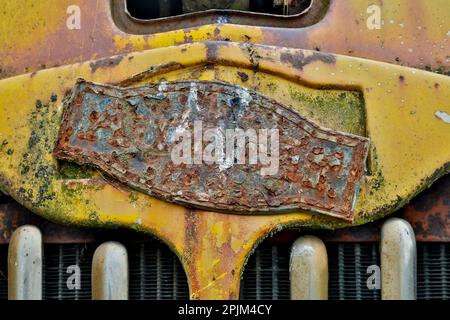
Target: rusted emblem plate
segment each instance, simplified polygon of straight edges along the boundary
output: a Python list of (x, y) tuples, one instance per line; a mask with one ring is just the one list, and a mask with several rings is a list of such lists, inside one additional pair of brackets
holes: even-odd
[(363, 173), (369, 139), (322, 128), (276, 101), (252, 91), (225, 83), (208, 81), (180, 81), (125, 88), (96, 84), (79, 80), (64, 104), (64, 116), (54, 153), (57, 158), (94, 166), (121, 182), (150, 195), (186, 206), (237, 213), (286, 211), (302, 209), (351, 220), (359, 182)]

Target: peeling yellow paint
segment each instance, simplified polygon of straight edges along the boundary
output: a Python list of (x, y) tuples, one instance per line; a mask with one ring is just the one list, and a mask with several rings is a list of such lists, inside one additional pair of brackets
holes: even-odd
[(117, 50), (122, 50), (126, 48), (130, 48), (134, 51), (138, 51), (150, 48), (158, 48), (176, 45), (188, 42), (197, 42), (224, 39), (228, 41), (243, 42), (248, 42), (251, 38), (253, 43), (261, 40), (262, 34), (261, 28), (255, 27), (246, 27), (245, 32), (243, 32), (241, 27), (236, 25), (226, 24), (224, 25), (205, 25), (197, 28), (186, 30), (182, 29), (168, 32), (144, 36), (138, 35), (121, 35), (119, 34), (114, 36), (114, 42)]

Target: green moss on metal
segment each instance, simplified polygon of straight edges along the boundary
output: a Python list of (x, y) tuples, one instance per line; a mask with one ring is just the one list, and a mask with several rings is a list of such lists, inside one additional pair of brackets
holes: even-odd
[(138, 199), (138, 193), (134, 191), (132, 191), (129, 193), (129, 197), (128, 197), (130, 201), (130, 203), (136, 203)]
[(82, 179), (91, 178), (95, 174), (95, 170), (92, 168), (86, 165), (80, 165), (72, 162), (64, 161), (60, 161), (59, 166), (59, 173), (62, 179)]
[(328, 90), (320, 90), (320, 94), (311, 94), (290, 88), (289, 93), (292, 99), (298, 103), (294, 107), (304, 116), (325, 127), (361, 136), (366, 136), (364, 100), (362, 94), (356, 91)]
[(28, 120), (30, 125), (30, 135), (28, 141), (28, 150), (23, 152), (19, 166), (19, 171), (21, 175), (21, 182), (22, 186), (30, 185), (32, 189), (26, 190), (22, 187), (17, 191), (17, 196), (32, 208), (44, 207), (48, 209), (47, 202), (54, 199), (56, 195), (53, 189), (52, 182), (56, 174), (56, 169), (53, 163), (48, 161), (47, 155), (51, 153), (53, 147), (52, 138), (56, 134), (54, 124), (58, 118), (56, 111), (50, 111), (50, 98), (48, 102), (44, 102), (41, 100), (36, 100), (35, 105), (35, 109), (32, 111)]
[(278, 85), (276, 84), (277, 83), (271, 82), (267, 84), (267, 86), (271, 92), (276, 92), (278, 88)]

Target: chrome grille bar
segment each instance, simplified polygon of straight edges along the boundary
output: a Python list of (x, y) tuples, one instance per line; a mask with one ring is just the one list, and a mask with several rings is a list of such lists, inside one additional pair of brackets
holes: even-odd
[(92, 300), (128, 300), (128, 257), (126, 248), (121, 244), (117, 242), (106, 242), (99, 246), (96, 250), (94, 254), (92, 266)]
[(8, 253), (8, 299), (13, 300), (42, 300), (42, 235), (37, 227), (29, 225), (24, 225), (15, 230), (10, 241)]
[(398, 218), (390, 218), (382, 225), (380, 246), (381, 258), (381, 294), (383, 300), (412, 300), (416, 299), (416, 245), (414, 232), (410, 224), (405, 220)]

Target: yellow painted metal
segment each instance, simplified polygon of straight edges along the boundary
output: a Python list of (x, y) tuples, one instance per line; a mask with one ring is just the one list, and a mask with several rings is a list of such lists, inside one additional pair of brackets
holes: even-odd
[[(165, 32), (150, 29), (151, 35), (131, 34), (122, 31), (114, 23), (111, 13), (111, 2), (102, 0), (39, 0), (3, 0), (0, 15), (0, 59), (1, 63), (0, 78), (55, 66), (90, 60), (112, 55), (170, 46), (189, 42), (223, 40), (309, 49), (319, 49), (323, 52), (330, 52), (407, 65), (423, 69), (439, 70), (447, 74), (450, 70), (448, 59), (448, 32), (450, 28), (450, 13), (448, 9), (448, 0), (392, 0), (388, 1), (376, 0), (330, 0), (329, 8), (323, 19), (317, 23), (306, 28), (274, 28), (250, 26), (235, 24), (211, 24), (184, 29), (182, 22), (179, 29)], [(372, 5), (378, 5), (381, 11), (381, 18), (384, 23), (380, 29), (367, 29), (367, 20), (370, 16), (366, 9)], [(66, 24), (70, 14), (67, 9), (71, 5), (79, 6), (81, 15), (81, 29), (68, 29)]]
[[(251, 251), (263, 237), (289, 226), (305, 226), (323, 228), (333, 228), (349, 226), (347, 222), (303, 212), (280, 215), (237, 215), (189, 210), (110, 183), (100, 176), (66, 179), (59, 173), (58, 164), (51, 154), (60, 122), (64, 94), (72, 87), (78, 77), (103, 83), (134, 83), (187, 78), (223, 80), (253, 89), (281, 101), (325, 126), (349, 132), (360, 129), (353, 121), (341, 122), (338, 117), (322, 117), (331, 111), (322, 105), (330, 103), (335, 113), (348, 112), (356, 120), (363, 116), (366, 134), (371, 140), (370, 171), (362, 183), (356, 207), (355, 225), (376, 219), (402, 206), (417, 193), (449, 170), (450, 152), (450, 124), (437, 116), (437, 112), (450, 113), (450, 79), (444, 76), (409, 68), (344, 56), (331, 56), (333, 61), (319, 58), (309, 51), (218, 42), (185, 44), (184, 45), (139, 52), (112, 59), (107, 63), (87, 62), (60, 67), (0, 80), (0, 188), (31, 210), (56, 222), (97, 227), (128, 227), (155, 235), (169, 245), (179, 257), (186, 271), (192, 299), (238, 298), (240, 276), (245, 262)], [(355, 98), (351, 92), (362, 92), (363, 104), (352, 102)], [(250, 79), (243, 81), (236, 70), (245, 71)], [(334, 104), (340, 97), (350, 103)]]

